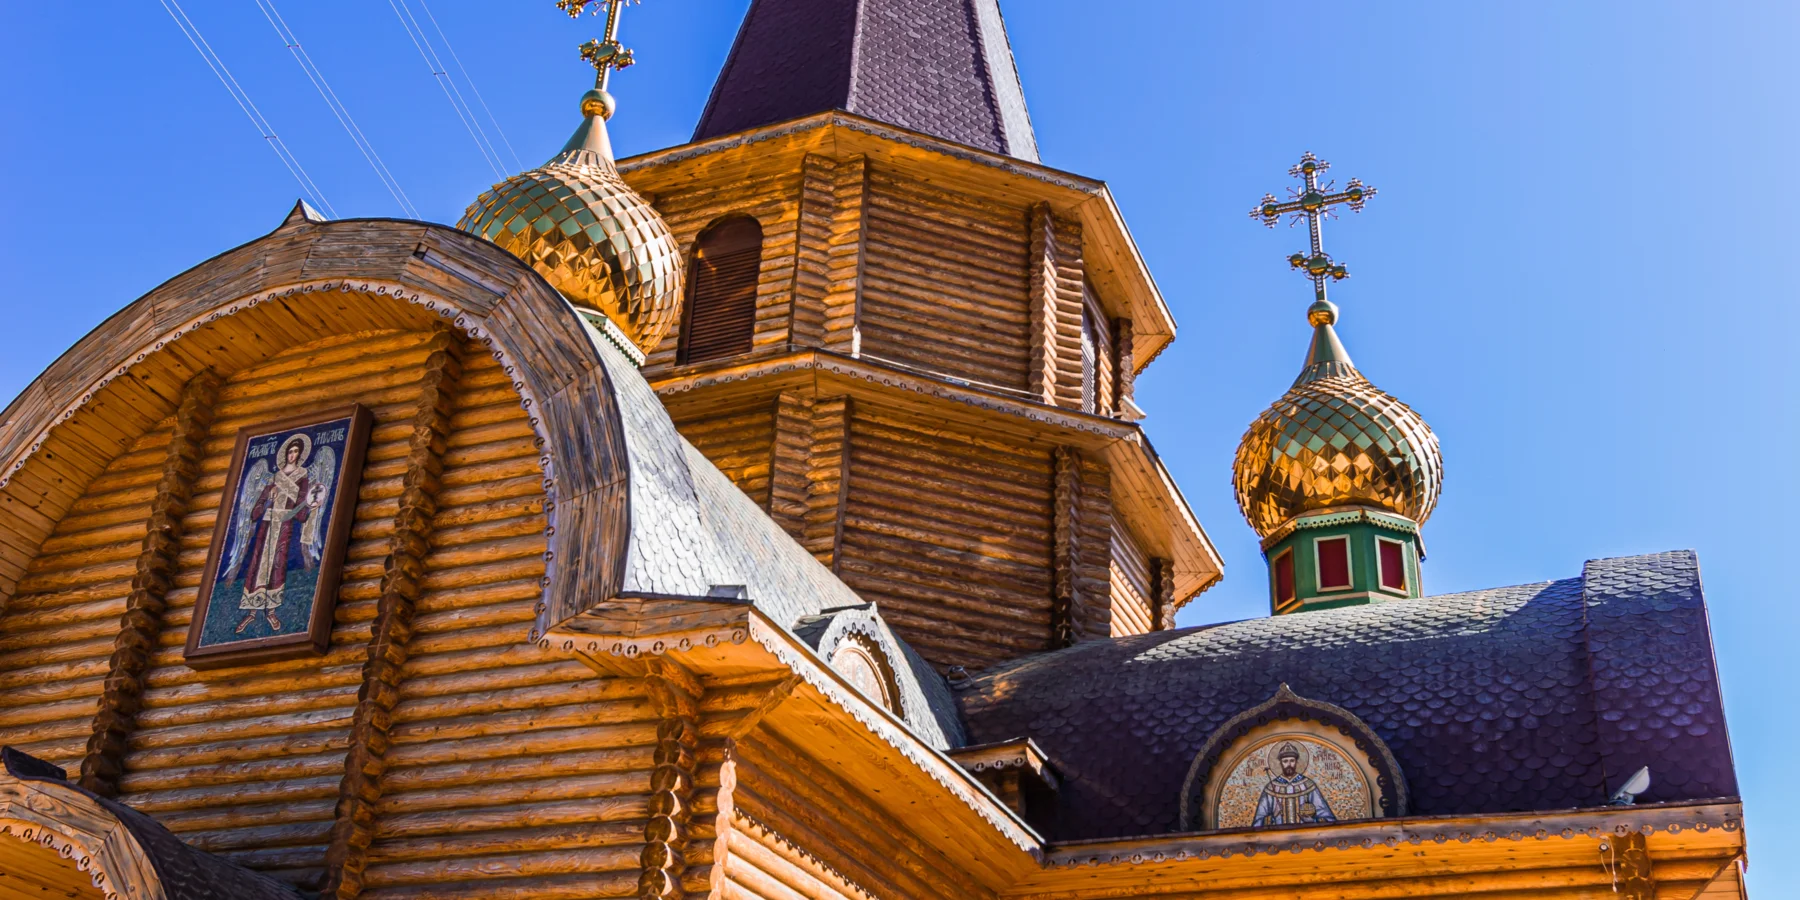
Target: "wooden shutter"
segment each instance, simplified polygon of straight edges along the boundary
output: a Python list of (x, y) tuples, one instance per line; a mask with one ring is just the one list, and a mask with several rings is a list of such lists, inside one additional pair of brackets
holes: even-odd
[(754, 328), (762, 236), (760, 225), (754, 219), (739, 216), (710, 225), (698, 238), (688, 281), (688, 299), (678, 362), (692, 363), (738, 355), (750, 351)]

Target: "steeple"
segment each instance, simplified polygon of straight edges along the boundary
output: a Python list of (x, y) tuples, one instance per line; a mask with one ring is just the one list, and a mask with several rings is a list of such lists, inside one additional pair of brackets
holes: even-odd
[(1289, 264), (1314, 281), (1315, 299), (1306, 316), (1314, 331), (1305, 364), (1290, 389), (1254, 422), (1241, 441), (1232, 473), (1240, 508), (1260, 537), (1270, 568), (1270, 602), (1276, 614), (1421, 596), (1419, 561), (1424, 557), (1419, 531), (1437, 503), (1443, 476), (1438, 440), (1423, 419), (1406, 404), (1373, 386), (1355, 366), (1335, 330), (1339, 309), (1326, 298), (1327, 282), (1347, 278), (1347, 270), (1323, 252), (1321, 223), (1337, 203), (1357, 210), (1374, 191), (1353, 180), (1339, 193), (1318, 182), (1327, 165), (1308, 152), (1290, 173), (1304, 181), (1287, 203), (1267, 195), (1251, 215), (1271, 226), (1286, 214), (1309, 224), (1310, 252), (1291, 254)]
[(997, 0), (753, 0), (695, 132), (694, 140), (703, 140), (836, 109), (986, 150), (1036, 162), (1037, 148)]

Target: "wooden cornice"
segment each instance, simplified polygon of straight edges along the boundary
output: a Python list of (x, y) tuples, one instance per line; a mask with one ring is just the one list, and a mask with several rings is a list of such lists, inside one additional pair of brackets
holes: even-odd
[(802, 641), (744, 598), (639, 598), (605, 603), (560, 625), (539, 642), (542, 647), (567, 653), (603, 674), (649, 675), (670, 660), (701, 679), (785, 678), (756, 713), (755, 726), (798, 737), (822, 761), (845, 773), (859, 773), (896, 787), (873, 795), (878, 802), (896, 804), (893, 813), (903, 818), (925, 815), (940, 826), (921, 838), (944, 838), (939, 849), (981, 875), (995, 891), (1037, 869), (1042, 839), (1011, 810), (995, 799), (971, 773), (940, 751), (921, 741), (897, 715), (865, 698)]
[(1232, 889), (1258, 888), (1285, 896), (1343, 896), (1371, 886), (1370, 878), (1392, 889), (1377, 896), (1410, 897), (1461, 893), (1442, 890), (1442, 880), (1451, 874), (1467, 890), (1505, 888), (1509, 879), (1525, 882), (1547, 878), (1592, 884), (1610, 894), (1602, 847), (1621, 835), (1643, 835), (1651, 857), (1665, 867), (1659, 880), (1706, 882), (1742, 853), (1744, 845), (1742, 805), (1735, 798), (1713, 801), (1474, 816), (1441, 816), (1367, 820), (1333, 825), (1223, 831), (1060, 844), (1046, 848), (1043, 872), (1006, 892), (1007, 896), (1042, 898), (1092, 898), (1136, 896), (1147, 883), (1229, 893)]
[(784, 390), (808, 390), (820, 396), (844, 395), (878, 404), (895, 406), (967, 426), (1031, 441), (1049, 441), (1099, 455), (1112, 467), (1113, 495), (1121, 519), (1131, 523), (1150, 555), (1174, 560), (1173, 608), (1178, 608), (1222, 578), (1223, 560), (1138, 423), (1057, 407), (999, 391), (864, 358), (853, 358), (813, 348), (790, 352), (743, 358), (710, 366), (694, 367), (652, 383), (671, 413), (753, 395), (771, 397)]
[(825, 153), (841, 158), (862, 155), (876, 164), (956, 190), (1024, 206), (1045, 202), (1058, 214), (1081, 222), (1089, 277), (1114, 307), (1107, 314), (1131, 320), (1134, 328), (1134, 372), (1139, 372), (1175, 338), (1176, 324), (1106, 183), (1007, 156), (988, 152), (841, 111), (831, 111), (732, 135), (634, 156), (618, 162), (620, 172), (635, 190), (652, 195), (694, 183), (786, 170), (800, 171), (806, 153)]

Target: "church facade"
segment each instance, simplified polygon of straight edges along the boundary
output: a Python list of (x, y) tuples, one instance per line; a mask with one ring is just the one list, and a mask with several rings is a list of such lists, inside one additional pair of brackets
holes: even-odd
[(1246, 433), (1232, 471), (1245, 517), (1263, 539), (1272, 617), (1178, 630), (1174, 614), (1224, 575), (1221, 560), (1148, 440), (1131, 383), (1175, 337), (1175, 323), (1103, 182), (1042, 166), (996, 0), (754, 0), (690, 144), (616, 161), (607, 134), (612, 73), (630, 62), (608, 7), (605, 37), (582, 48), (600, 74), (562, 151), (479, 196), (457, 226), (392, 219), (325, 220), (300, 204), (271, 232), (188, 269), (103, 322), (6, 407), (0, 438), (0, 898), (1046, 898), (1743, 897), (1744, 826), (1696, 559), (1688, 551), (1595, 561), (1560, 581), (1425, 597), (1421, 531), (1444, 485), (1442, 452), (1424, 417), (1370, 383), (1337, 337), (1317, 214), (1374, 195), (1359, 184), (1332, 194), (1310, 154), (1291, 204), (1267, 198), (1260, 214), (1310, 217), (1313, 339), (1297, 381)]

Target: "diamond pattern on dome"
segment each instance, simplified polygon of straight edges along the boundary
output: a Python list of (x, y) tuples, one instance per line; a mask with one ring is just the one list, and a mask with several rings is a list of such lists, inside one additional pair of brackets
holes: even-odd
[(1234, 466), (1234, 484), (1239, 505), (1252, 527), (1265, 538), (1294, 516), (1329, 507), (1356, 504), (1372, 506), (1423, 523), (1435, 507), (1442, 487), (1442, 460), (1437, 437), (1416, 412), (1351, 369), (1297, 384), (1253, 422), (1240, 444)]
[(515, 175), (480, 196), (465, 214), (457, 227), (484, 237), (532, 266), (573, 303), (605, 313), (638, 347), (650, 352), (678, 320), (682, 293), (681, 250), (658, 213), (627, 186), (608, 162), (591, 163), (581, 153), (565, 154), (543, 166)]

